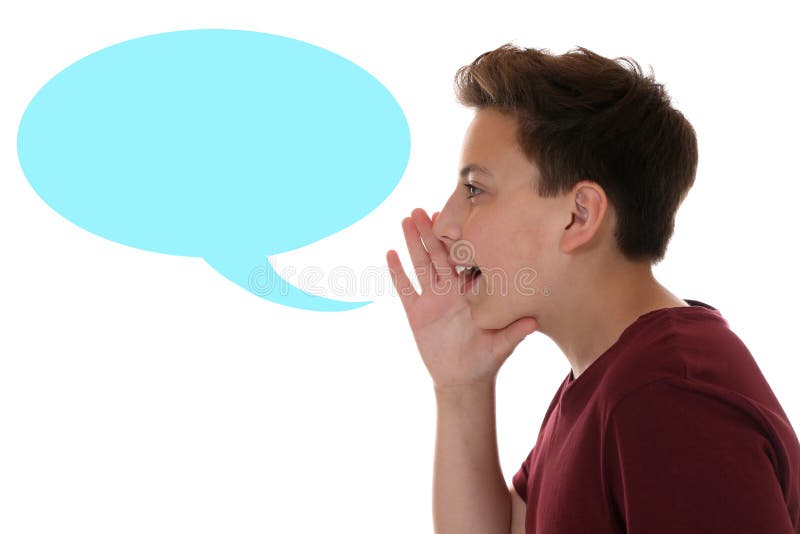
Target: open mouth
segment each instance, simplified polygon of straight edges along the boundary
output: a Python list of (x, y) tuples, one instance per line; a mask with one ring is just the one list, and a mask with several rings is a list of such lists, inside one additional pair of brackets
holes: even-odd
[(462, 289), (466, 289), (479, 277), (481, 273), (480, 269), (476, 266), (471, 266), (467, 267), (463, 266), (457, 266), (456, 269), (458, 273), (459, 277), (461, 281), (461, 285)]
[(480, 269), (476, 266), (456, 266), (456, 270), (459, 275), (463, 275), (467, 278), (473, 278), (477, 277), (480, 273)]

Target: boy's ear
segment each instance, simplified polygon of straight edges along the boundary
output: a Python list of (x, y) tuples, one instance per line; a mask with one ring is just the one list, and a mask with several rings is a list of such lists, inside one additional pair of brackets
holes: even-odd
[(568, 254), (585, 245), (593, 246), (599, 243), (599, 231), (602, 225), (608, 206), (606, 197), (602, 188), (594, 182), (584, 181), (578, 183), (567, 196), (571, 220), (565, 227), (560, 242), (560, 250)]

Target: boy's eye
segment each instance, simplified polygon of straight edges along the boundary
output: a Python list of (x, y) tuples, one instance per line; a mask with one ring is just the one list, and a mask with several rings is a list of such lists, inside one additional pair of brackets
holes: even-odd
[(482, 191), (482, 190), (469, 183), (465, 183), (464, 186), (470, 194), (466, 197), (469, 199), (474, 197), (478, 193), (473, 193), (473, 190), (480, 192)]

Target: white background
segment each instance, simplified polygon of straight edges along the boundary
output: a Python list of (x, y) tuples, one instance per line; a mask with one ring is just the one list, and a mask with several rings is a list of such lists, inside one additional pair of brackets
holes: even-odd
[[(796, 428), (800, 421), (800, 395), (795, 384), (798, 287), (794, 278), (798, 195), (797, 142), (797, 39), (789, 2), (728, 3), (722, 12), (689, 2), (510, 2), (395, 4), (375, 2), (174, 2), (166, 0), (41, 2), (6, 2), (0, 14), (2, 69), (0, 112), (0, 229), (0, 532), (43, 532), (316, 532), (389, 533), (430, 532), (435, 405), (430, 381), (385, 268), (384, 253), (393, 247), (412, 271), (399, 222), (416, 207), (437, 211), (451, 192), (464, 128), (472, 114), (456, 105), (451, 85), (455, 69), (505, 42), (563, 52), (579, 44), (609, 57), (630, 56), (654, 72), (699, 133), (700, 160), (696, 184), (681, 208), (667, 258), (655, 268), (657, 278), (676, 295), (715, 305), (750, 349)], [(384, 287), (362, 288), (350, 300), (374, 299), (376, 303), (351, 312), (323, 313), (292, 309), (262, 300), (219, 276), (203, 260), (141, 251), (100, 238), (70, 223), (38, 198), (22, 174), (16, 157), (16, 130), (23, 111), (35, 92), (62, 68), (103, 47), (148, 34), (194, 28), (244, 29), (284, 35), (323, 47), (356, 62), (386, 85), (403, 107), (411, 128), (412, 150), (407, 172), (393, 194), (363, 220), (319, 243), (272, 258), (276, 266), (348, 266), (357, 272), (379, 268), (386, 274)], [(570, 366), (549, 338), (534, 333), (520, 345), (498, 375), (498, 434), (502, 469), (509, 482), (533, 445), (547, 405)]]

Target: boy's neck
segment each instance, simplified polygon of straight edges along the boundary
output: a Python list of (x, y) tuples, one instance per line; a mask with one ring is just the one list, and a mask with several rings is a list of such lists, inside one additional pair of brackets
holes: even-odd
[(556, 302), (560, 309), (552, 310), (546, 322), (541, 323), (541, 331), (553, 339), (566, 356), (572, 368), (573, 377), (577, 379), (591, 364), (617, 341), (624, 330), (642, 315), (658, 309), (687, 306), (686, 302), (671, 293), (654, 278), (649, 266), (631, 265), (629, 270), (616, 269), (609, 271), (614, 275), (602, 277), (594, 275), (593, 279), (571, 285), (573, 294)]

